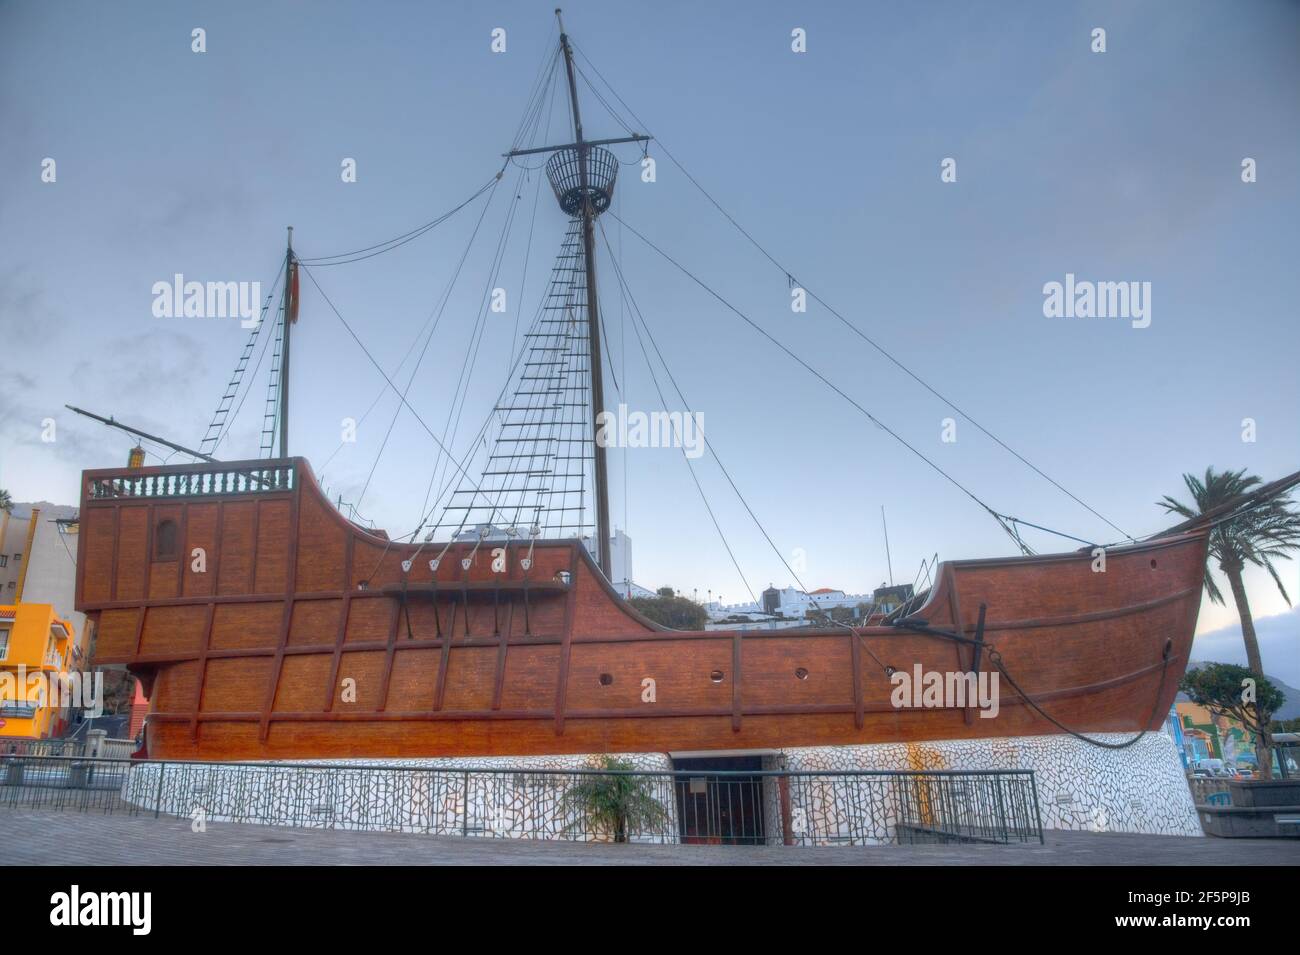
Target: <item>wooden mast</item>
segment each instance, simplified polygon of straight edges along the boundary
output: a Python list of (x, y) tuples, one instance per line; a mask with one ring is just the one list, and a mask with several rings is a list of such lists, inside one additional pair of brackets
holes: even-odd
[(285, 262), (285, 282), (282, 353), (279, 388), (280, 412), (279, 420), (280, 457), (287, 458), (289, 454), (288, 446), (290, 341), (290, 332), (294, 310), (294, 283), (292, 237), (293, 227), (289, 226)]
[(597, 440), (604, 411), (602, 355), (597, 296), (596, 265), (594, 251), (594, 223), (596, 214), (588, 191), (589, 181), (588, 158), (590, 148), (583, 135), (571, 47), (563, 26), (561, 11), (558, 7), (555, 12), (560, 26), (560, 42), (564, 55), (579, 164), (580, 186), (584, 195), (581, 207), (588, 329), (589, 365), (591, 380), (594, 473), (595, 521), (594, 533), (598, 566), (607, 579), (612, 579), (610, 555), (608, 482), (606, 448)]

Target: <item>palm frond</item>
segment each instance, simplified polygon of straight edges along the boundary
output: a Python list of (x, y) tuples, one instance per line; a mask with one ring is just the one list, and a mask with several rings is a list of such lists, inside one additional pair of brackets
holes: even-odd
[(1265, 566), (1287, 604), (1291, 606), (1291, 601), (1284, 585), (1274, 566), (1270, 562)]
[[(1248, 564), (1266, 569), (1290, 604), (1290, 599), (1272, 562), (1289, 558), (1300, 549), (1300, 516), (1289, 496), (1283, 495), (1245, 510), (1240, 514), (1215, 525), (1209, 533), (1207, 560), (1214, 560), (1222, 572), (1236, 572)], [(1207, 467), (1203, 478), (1187, 472), (1182, 478), (1192, 502), (1184, 504), (1168, 494), (1157, 502), (1159, 506), (1186, 519), (1194, 518), (1229, 503), (1263, 483), (1260, 477), (1246, 474), (1245, 469), (1220, 471)], [(1205, 591), (1213, 603), (1225, 604), (1224, 596), (1210, 573), (1205, 574)]]

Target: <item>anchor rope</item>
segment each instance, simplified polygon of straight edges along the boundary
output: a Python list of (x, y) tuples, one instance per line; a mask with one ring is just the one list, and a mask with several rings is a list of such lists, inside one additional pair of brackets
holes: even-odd
[[(894, 627), (950, 640), (954, 642), (981, 648), (986, 652), (990, 661), (1028, 706), (1063, 732), (1083, 742), (1096, 747), (1113, 750), (1121, 750), (1132, 746), (1142, 739), (1150, 729), (1144, 728), (1126, 740), (1114, 742), (1094, 738), (1067, 725), (1049, 713), (1044, 707), (1019, 685), (1007, 668), (1001, 654), (994, 644), (955, 633), (932, 628), (922, 622), (904, 619), (893, 622)], [(1155, 720), (1160, 708), (1160, 702), (1167, 681), (1169, 658), (1173, 641), (1167, 641), (1162, 653), (1160, 677), (1150, 717), (1142, 726), (1149, 727)]]

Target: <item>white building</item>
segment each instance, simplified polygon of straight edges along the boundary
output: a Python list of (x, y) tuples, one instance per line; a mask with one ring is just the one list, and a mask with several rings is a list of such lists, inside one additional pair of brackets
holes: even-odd
[(822, 588), (808, 593), (793, 587), (779, 589), (770, 586), (761, 596), (761, 605), (750, 602), (740, 604), (724, 605), (716, 601), (706, 605), (712, 619), (716, 620), (739, 615), (774, 616), (801, 620), (811, 611), (828, 611), (839, 608), (853, 609), (863, 604), (871, 605), (875, 602), (872, 594), (850, 594), (838, 589)]
[(59, 615), (74, 622), (79, 642), (84, 641), (86, 617), (74, 611), (78, 530), (75, 520), (78, 510), (75, 506), (57, 505), (42, 501), (33, 503), (15, 503), (10, 513), (0, 513), (0, 604), (15, 603), (19, 579), (23, 579), (23, 602), (52, 604)]
[(612, 583), (618, 594), (626, 599), (637, 597), (655, 597), (656, 592), (633, 582), (632, 559), (632, 543), (630, 538), (624, 531), (616, 529), (610, 541), (610, 562)]

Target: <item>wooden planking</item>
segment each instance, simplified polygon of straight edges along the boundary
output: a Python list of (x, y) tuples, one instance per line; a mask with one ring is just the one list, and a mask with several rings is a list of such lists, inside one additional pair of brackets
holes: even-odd
[(113, 508), (113, 519), (112, 564), (109, 572), (110, 584), (110, 600), (117, 600), (118, 592), (118, 574), (122, 508)]
[(216, 596), (226, 599), (233, 595), (246, 596), (252, 593), (254, 555), (256, 531), (255, 526), (255, 513), (257, 505), (255, 501), (226, 502), (223, 511), (221, 532), (223, 541), (221, 567), (216, 582)]
[(270, 716), (272, 712), (293, 613), (298, 549), (297, 520), (301, 490), (300, 486), (289, 503), (289, 527), (292, 533), (288, 536), (286, 556), (275, 555), (271, 560), (282, 559), (287, 577), (284, 583), (284, 601), (282, 619), (276, 652), (264, 698), (261, 723), (259, 729), (260, 738), (265, 741), (270, 729)]
[(185, 571), (188, 564), (188, 556), (190, 552), (188, 533), (191, 507), (187, 506), (180, 509), (180, 518), (176, 538), (176, 545), (177, 549), (176, 558), (177, 567), (176, 571), (175, 592), (178, 597), (185, 596)]
[(321, 686), (328, 683), (331, 675), (332, 657), (324, 654), (303, 655), (285, 655), (273, 705), (272, 720), (281, 712), (309, 711), (319, 707)]
[(337, 638), (342, 607), (345, 602), (344, 598), (305, 600), (300, 598), (295, 603), (290, 630), (287, 650), (314, 647), (332, 652)]
[(296, 494), (288, 500), (259, 501), (257, 512), (257, 540), (254, 564), (255, 571), (254, 592), (284, 594), (293, 594), (296, 568), (296, 556), (299, 540), (293, 530), (297, 525), (297, 514), (300, 497)]
[[(948, 600), (952, 631), (960, 635), (966, 635), (965, 619), (962, 613), (959, 595), (959, 589), (956, 584), (954, 572), (950, 564), (945, 568), (944, 575), (948, 592)], [(960, 644), (954, 642), (953, 646), (956, 659), (956, 671), (969, 672), (974, 662), (974, 648), (965, 648)], [(975, 715), (968, 699), (962, 713), (964, 722), (969, 725), (973, 722)]]
[[(302, 594), (333, 590), (339, 585), (339, 570), (345, 560), (345, 550), (353, 536), (340, 527), (333, 518), (333, 507), (315, 496), (300, 498), (300, 509), (297, 521), (299, 546), (296, 564), (296, 590)], [(343, 589), (349, 589), (349, 582), (343, 581)]]
[[(571, 588), (567, 596), (557, 679), (554, 715), (556, 736), (564, 735), (565, 707), (568, 689), (569, 669), (572, 644), (574, 617), (578, 582), (575, 576), (571, 576)], [(577, 568), (576, 550), (570, 558), (569, 569), (571, 575), (575, 575)]]
[(383, 672), (379, 694), (379, 704), (378, 708), (381, 712), (386, 706), (393, 665), (399, 623), (401, 618), (401, 602), (392, 599), (391, 603), (390, 618), (386, 642)]
[[(191, 723), (191, 738), (196, 741), (198, 737), (198, 714), (201, 709), (203, 689), (207, 674), (207, 657), (210, 647), (216, 612), (216, 603), (209, 601), (198, 661), (198, 674), (196, 692), (194, 700), (194, 718)], [(215, 540), (212, 549), (213, 566), (205, 568), (205, 573), (211, 573), (211, 582), (210, 593), (215, 596), (216, 582), (219, 578), (222, 547), (222, 534), (224, 502), (218, 502), (215, 520)], [(186, 558), (182, 553), (182, 565)]]
[[(439, 640), (434, 599), (410, 604), (413, 639), (406, 640), (400, 602), (381, 591), (402, 581), (401, 561), (418, 549), (367, 535), (323, 506), (307, 470), (299, 465), (300, 485), (292, 495), (245, 495), (223, 502), (212, 524), (213, 498), (88, 502), (77, 594), (102, 628), (99, 653), (128, 664), (158, 690), (154, 755), (253, 756), (489, 754), (721, 748), (1033, 734), (1055, 730), (1021, 701), (1004, 691), (1002, 719), (982, 721), (967, 709), (898, 712), (889, 702), (889, 682), (864, 664), (863, 644), (842, 632), (666, 633), (643, 621), (614, 596), (577, 543), (542, 542), (531, 576), (549, 584), (561, 568), (573, 574), (568, 590), (530, 594), (528, 633), (516, 622), (518, 595), (501, 607), (496, 633), (491, 592), (459, 597), (459, 580), (439, 583), (457, 594), (452, 621)], [(922, 615), (936, 625), (969, 631), (974, 606), (989, 602), (988, 630), (1013, 671), (1063, 722), (1087, 731), (1124, 731), (1140, 726), (1176, 687), (1160, 687), (1160, 649), (1172, 639), (1171, 669), (1185, 666), (1199, 598), (1205, 540), (1187, 539), (1111, 551), (1105, 581), (1090, 573), (1086, 554), (948, 564)], [(213, 529), (223, 537), (212, 588), (168, 567), (164, 582), (151, 558), (152, 528), (166, 513), (185, 523), (182, 558)], [(863, 633), (887, 663), (945, 670), (969, 667), (970, 649), (936, 638), (876, 626)], [(450, 545), (443, 567), (482, 589), (497, 579), (483, 560), (462, 576), (458, 561), (473, 545)], [(343, 708), (335, 704), (341, 669), (358, 679), (359, 700)], [(368, 591), (356, 591), (356, 547), (367, 553)], [(433, 575), (425, 562), (412, 567), (411, 582), (427, 589)], [(303, 529), (302, 495), (314, 509), (290, 559), (294, 526)], [(640, 701), (640, 680), (656, 678), (658, 702)], [(96, 559), (108, 570), (95, 592), (86, 574)], [(523, 577), (512, 550), (506, 579)], [(713, 669), (729, 672), (730, 684), (708, 678)]]
[(733, 732), (739, 732), (742, 727), (742, 683), (742, 632), (738, 630), (734, 632), (732, 644), (732, 670), (731, 674), (732, 696), (732, 719), (731, 724)]
[(510, 601), (507, 605), (506, 618), (506, 624), (499, 634), (498, 652), (494, 687), (493, 691), (491, 708), (498, 711), (501, 707), (506, 674), (513, 614), (514, 602)]
[(101, 657), (122, 661), (133, 659), (136, 655), (139, 631), (140, 609), (136, 607), (111, 611), (100, 614), (95, 632), (95, 651), (97, 659)]
[(408, 712), (424, 709), (433, 696), (440, 648), (421, 647), (412, 649), (407, 642), (400, 642), (395, 657), (388, 690), (388, 705), (385, 711)]
[(346, 716), (361, 712), (382, 713), (382, 685), (386, 654), (383, 650), (375, 651), (358, 651), (348, 650), (343, 654), (340, 664), (340, 681), (346, 679), (354, 681), (355, 701), (344, 700), (335, 687), (338, 703), (333, 717)]
[(143, 569), (143, 589), (142, 596), (147, 600), (153, 597), (152, 588), (152, 577), (154, 554), (154, 545), (156, 521), (156, 506), (151, 502), (147, 509), (147, 519), (144, 531), (145, 555), (145, 561)]
[(141, 605), (138, 612), (134, 637), (134, 656), (138, 658), (141, 654), (141, 647), (143, 639), (145, 619), (148, 609), (146, 605)]
[(854, 727), (859, 730), (863, 727), (865, 706), (862, 682), (862, 668), (861, 637), (856, 629), (851, 628), (849, 632), (849, 638), (852, 678), (852, 691), (854, 707)]
[(442, 710), (445, 700), (447, 675), (450, 664), (450, 656), (456, 620), (456, 605), (453, 601), (451, 605), (451, 619), (443, 633), (437, 675), (435, 683), (433, 708), (436, 712)]
[(137, 607), (147, 592), (147, 576), (149, 565), (148, 550), (151, 544), (149, 505), (124, 505), (119, 508), (120, 532), (119, 551), (116, 575), (118, 588), (117, 599), (133, 601)]
[(505, 675), (501, 685), (498, 711), (510, 711), (527, 712), (537, 716), (550, 717), (553, 700), (553, 676), (558, 670), (560, 646), (557, 640), (544, 645), (524, 645), (517, 642), (512, 645), (506, 661)]
[(281, 607), (271, 603), (241, 604), (214, 603), (214, 623), (209, 653), (220, 651), (262, 651), (273, 652), (277, 644), (281, 617)]
[(209, 671), (205, 680), (201, 704), (202, 712), (207, 713), (232, 710), (237, 711), (256, 710), (265, 698), (265, 686), (271, 683), (273, 659), (265, 657), (232, 657), (215, 659), (208, 662)]
[(145, 656), (166, 650), (184, 653), (191, 658), (196, 658), (199, 654), (204, 625), (209, 609), (204, 605), (186, 605), (181, 606), (149, 607), (142, 634), (139, 656)]
[(248, 580), (245, 591), (249, 594), (259, 593), (257, 586), (257, 573), (259, 550), (260, 534), (261, 498), (255, 498), (252, 502), (251, 527), (250, 539), (251, 551), (248, 567)]
[(349, 533), (346, 540), (343, 574), (343, 594), (341, 600), (340, 614), (334, 647), (329, 680), (325, 688), (326, 694), (324, 709), (327, 713), (332, 711), (337, 688), (342, 649), (345, 641), (354, 588), (351, 583), (353, 567), (355, 536)]

